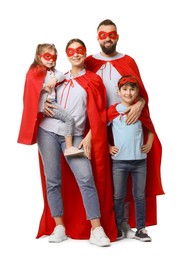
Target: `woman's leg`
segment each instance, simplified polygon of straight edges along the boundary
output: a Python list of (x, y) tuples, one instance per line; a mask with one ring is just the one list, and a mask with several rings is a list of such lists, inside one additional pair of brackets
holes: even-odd
[(61, 217), (63, 214), (63, 204), (61, 194), (61, 146), (57, 139), (57, 135), (53, 133), (46, 131), (41, 128), (39, 128), (38, 134), (38, 138), (37, 140), (39, 151), (41, 155), (43, 163), (46, 182), (47, 195), (48, 201), (52, 216), (55, 217)]

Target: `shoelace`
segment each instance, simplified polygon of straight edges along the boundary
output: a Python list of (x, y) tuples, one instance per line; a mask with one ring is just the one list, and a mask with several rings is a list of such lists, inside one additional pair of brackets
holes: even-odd
[(102, 237), (106, 237), (107, 239), (107, 237), (104, 232), (102, 228), (100, 227), (98, 228), (99, 232), (100, 238)]

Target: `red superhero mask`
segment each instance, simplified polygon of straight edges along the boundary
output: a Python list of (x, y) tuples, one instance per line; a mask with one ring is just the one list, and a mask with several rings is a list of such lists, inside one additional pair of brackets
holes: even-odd
[(137, 79), (133, 76), (128, 76), (130, 77), (123, 77), (119, 80), (118, 85), (119, 88), (123, 85), (127, 83), (134, 83), (138, 85), (138, 83)]
[(80, 46), (74, 49), (75, 48), (67, 48), (66, 53), (68, 57), (70, 57), (74, 55), (75, 53), (83, 55), (87, 54), (86, 53), (86, 48), (84, 46)]
[(117, 38), (117, 32), (115, 31), (107, 32), (109, 33), (102, 31), (101, 30), (98, 34), (99, 39), (102, 40), (106, 39), (108, 37), (111, 39), (116, 40)]
[(55, 63), (56, 62), (57, 56), (58, 55), (53, 55), (49, 53), (45, 53), (39, 56), (42, 57), (46, 60), (49, 61), (52, 59)]

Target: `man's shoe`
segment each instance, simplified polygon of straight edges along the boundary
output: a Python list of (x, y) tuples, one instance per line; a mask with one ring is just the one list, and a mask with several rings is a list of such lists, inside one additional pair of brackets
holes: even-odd
[(130, 227), (128, 223), (124, 222), (123, 221), (122, 228), (122, 232), (124, 233), (124, 237), (127, 238), (134, 239), (135, 237), (135, 233)]
[(61, 225), (57, 225), (54, 230), (53, 232), (49, 237), (49, 242), (58, 243), (63, 241), (67, 239), (67, 237), (65, 233), (65, 228)]
[(100, 226), (101, 227), (97, 227), (94, 229), (92, 230), (91, 228), (91, 233), (89, 241), (90, 243), (101, 247), (110, 246), (110, 240), (106, 235), (102, 227)]
[(84, 155), (84, 150), (76, 148), (77, 147), (72, 146), (71, 147), (64, 150), (64, 156), (73, 156)]
[(151, 237), (148, 236), (148, 234), (147, 230), (144, 228), (137, 230), (135, 235), (135, 239), (137, 239), (144, 242), (151, 242)]

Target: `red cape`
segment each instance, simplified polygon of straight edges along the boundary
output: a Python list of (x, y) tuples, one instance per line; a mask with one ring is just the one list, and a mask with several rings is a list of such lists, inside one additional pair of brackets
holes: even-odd
[(124, 56), (115, 60), (108, 61), (95, 59), (92, 55), (89, 55), (85, 60), (85, 65), (87, 69), (96, 73), (101, 67), (101, 66), (107, 62), (109, 62), (111, 63), (113, 67), (115, 67), (118, 72), (123, 76), (124, 75), (134, 75), (137, 79), (139, 83), (139, 93), (145, 100), (147, 104), (148, 102), (148, 96), (142, 81), (139, 71), (138, 67), (134, 59), (127, 55)]
[[(98, 75), (86, 70), (86, 74), (75, 79), (85, 90), (87, 93), (87, 102), (88, 124), (90, 127), (92, 134), (92, 158), (91, 160), (94, 177), (99, 197), (101, 212), (101, 223), (106, 233), (111, 240), (111, 241), (115, 241), (117, 236), (117, 232), (113, 207), (113, 191), (107, 141), (106, 114), (106, 98), (105, 88), (101, 79)], [(86, 220), (86, 216), (80, 192), (77, 184), (71, 171), (63, 156), (62, 158), (62, 175), (63, 173), (62, 191), (64, 207), (64, 221), (67, 235), (72, 238), (81, 239), (88, 239), (90, 235), (90, 222)], [(25, 86), (24, 102), (23, 119), (31, 112), (30, 109), (34, 109), (31, 114), (31, 122), (28, 120), (22, 119), (21, 128), (18, 140), (18, 142), (26, 144), (33, 144), (32, 136), (37, 136), (35, 132), (39, 95), (41, 90), (42, 80), (34, 80), (37, 90), (36, 94), (32, 91), (32, 87), (27, 79)], [(45, 179), (42, 161), (39, 154), (40, 169), (44, 203), (43, 213), (40, 222), (37, 238), (42, 236), (51, 234), (55, 226), (54, 220), (51, 216), (47, 201)], [(23, 138), (25, 135), (23, 130), (30, 132), (29, 137)], [(86, 125), (86, 134), (89, 129)], [(32, 101), (33, 105), (29, 104), (30, 100)], [(28, 127), (32, 129), (32, 133), (28, 128)], [(33, 80), (31, 77), (31, 83)]]
[[(162, 189), (161, 174), (161, 161), (162, 149), (161, 144), (158, 137), (151, 119), (150, 116), (148, 109), (145, 107), (143, 110), (141, 115), (139, 119), (142, 123), (143, 125), (144, 135), (145, 141), (147, 137), (147, 133), (146, 129), (149, 130), (154, 133), (154, 139), (152, 147), (150, 151), (147, 155), (147, 177), (145, 193), (146, 197), (146, 226), (156, 224), (156, 196), (164, 194), (163, 187)], [(117, 104), (113, 104), (115, 105), (110, 106), (107, 112), (108, 120), (108, 122), (110, 122), (119, 115), (118, 111), (116, 109)], [(131, 186), (131, 181), (129, 178), (128, 189), (127, 200), (129, 201), (133, 201), (132, 191)], [(133, 205), (131, 205), (131, 209), (132, 211), (130, 217), (130, 223), (132, 223), (132, 226), (135, 226), (135, 221), (134, 217), (135, 213), (135, 209), (133, 209)]]
[[(154, 142), (151, 151), (150, 151), (147, 159), (148, 163), (152, 167), (149, 167), (149, 171), (147, 181), (151, 185), (147, 185), (146, 192), (147, 199), (146, 200), (146, 226), (154, 225), (157, 224), (157, 214), (156, 195), (164, 194), (161, 183), (160, 173), (160, 169), (162, 152), (162, 147), (157, 135), (154, 130), (155, 135)], [(137, 79), (139, 83), (139, 94), (145, 99), (146, 103), (144, 110), (144, 115), (149, 116), (148, 99), (148, 95), (145, 88), (143, 83), (141, 77), (138, 67), (134, 59), (127, 55), (115, 60), (109, 61), (95, 59), (91, 54), (85, 60), (85, 65), (87, 69), (92, 71), (96, 73), (101, 67), (101, 66), (107, 62), (110, 62), (122, 76), (125, 75), (134, 75)], [(131, 227), (136, 227), (135, 218), (135, 212), (133, 198), (131, 192), (131, 184), (129, 180), (129, 190), (127, 198), (132, 201), (130, 204), (130, 210), (129, 223)], [(150, 125), (150, 120), (145, 120), (147, 125), (148, 129), (154, 129), (153, 124)]]
[(18, 143), (30, 145), (36, 143), (37, 132), (39, 123), (43, 116), (41, 113), (38, 113), (38, 105), (39, 101), (40, 93), (42, 89), (43, 82), (46, 75), (46, 70), (39, 66), (35, 66), (37, 67), (30, 67), (26, 75), (25, 85), (24, 85), (23, 106), (24, 104), (21, 123), (19, 133), (18, 139)]

